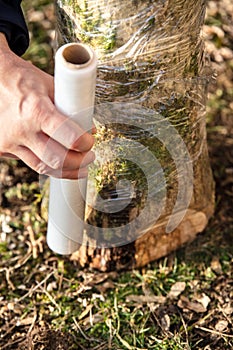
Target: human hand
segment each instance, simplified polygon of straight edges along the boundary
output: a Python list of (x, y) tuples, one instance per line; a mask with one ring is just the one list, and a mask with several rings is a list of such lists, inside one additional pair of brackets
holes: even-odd
[(0, 156), (6, 156), (19, 158), (24, 161), (27, 165), (40, 174), (45, 174), (57, 177), (73, 179), (87, 176), (87, 165), (94, 160), (94, 154), (91, 150), (94, 142), (93, 136), (85, 132), (74, 122), (59, 112), (53, 103), (54, 89), (53, 77), (37, 68), (33, 65), (14, 54), (9, 48), (4, 34), (0, 33)]

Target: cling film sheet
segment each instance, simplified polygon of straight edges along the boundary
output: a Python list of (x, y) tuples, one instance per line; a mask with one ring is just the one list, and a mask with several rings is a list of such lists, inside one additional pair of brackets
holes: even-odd
[(206, 143), (205, 108), (208, 80), (210, 76), (206, 62), (201, 34), (202, 25), (205, 17), (206, 0), (66, 0), (58, 0), (56, 4), (58, 45), (70, 42), (80, 41), (89, 45), (95, 50), (98, 58), (98, 67), (96, 93), (95, 120), (97, 131), (95, 147), (96, 161), (90, 169), (86, 214), (86, 233), (101, 246), (105, 247), (126, 244), (136, 239), (146, 231), (166, 220), (166, 232), (171, 232), (179, 225), (188, 209), (199, 211), (207, 208), (212, 199), (213, 184), (208, 180), (210, 172)]

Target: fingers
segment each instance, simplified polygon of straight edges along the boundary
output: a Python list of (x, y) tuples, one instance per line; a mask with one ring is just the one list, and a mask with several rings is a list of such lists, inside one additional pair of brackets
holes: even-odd
[[(57, 162), (52, 161), (52, 167), (44, 161), (46, 158), (47, 163), (50, 156), (43, 157), (43, 159), (41, 159), (34, 154), (32, 150), (24, 146), (17, 147), (16, 156), (23, 160), (28, 166), (38, 173), (55, 177), (59, 178), (63, 178), (76, 179), (86, 177), (88, 173), (87, 165), (95, 158), (93, 152), (86, 153), (82, 154), (77, 152), (72, 151), (68, 151), (66, 155), (65, 159), (62, 159)], [(61, 163), (64, 166), (60, 166)]]
[(63, 170), (61, 175), (60, 177), (60, 172), (55, 171), (51, 171), (51, 173), (50, 175), (57, 178), (61, 178), (74, 180), (79, 179), (86, 178), (88, 175), (88, 169), (86, 168), (79, 168), (81, 169), (71, 170)]
[(0, 156), (4, 158), (17, 159), (19, 158), (14, 155), (14, 154), (3, 152), (5, 153), (1, 153), (0, 151)]
[(92, 147), (94, 143), (94, 139), (92, 135), (85, 131), (76, 123), (74, 121), (58, 112), (54, 106), (50, 111), (46, 111), (43, 116), (41, 124), (41, 130), (50, 137), (62, 145), (66, 148), (76, 150), (81, 152), (85, 152), (89, 151)]
[[(72, 179), (87, 176), (87, 172), (84, 168), (95, 159), (94, 153), (90, 150), (94, 143), (94, 137), (90, 134), (86, 132), (78, 125), (74, 121), (60, 113), (51, 102), (47, 98), (46, 103), (38, 104), (34, 110), (40, 123), (38, 123), (40, 127), (36, 133), (27, 133), (27, 139), (26, 144), (27, 152), (24, 147), (16, 154), (26, 163), (40, 174), (45, 174), (61, 178), (68, 178)], [(94, 127), (91, 132), (96, 132)]]
[[(0, 73), (1, 74), (0, 95), (0, 156), (15, 157), (22, 159), (27, 165), (40, 174), (45, 174), (58, 177), (71, 178), (75, 178), (82, 177), (87, 175), (87, 166), (94, 158), (94, 154), (90, 151), (94, 143), (94, 138), (88, 130), (84, 130), (73, 121), (58, 111), (54, 104), (54, 84), (53, 77), (45, 73), (31, 64), (6, 50), (8, 47), (5, 37), (0, 36), (4, 41), (1, 45), (3, 49)], [(5, 72), (9, 71), (14, 79), (8, 79)], [(7, 51), (7, 57), (3, 55)]]
[(34, 154), (36, 154), (39, 159), (49, 167), (55, 170), (63, 169), (68, 170), (75, 170), (81, 167), (85, 167), (90, 163), (94, 161), (95, 157), (94, 153), (92, 151), (86, 152), (80, 152), (72, 150), (68, 150), (56, 141), (43, 133), (40, 132), (35, 135), (31, 141), (29, 140), (28, 146)]

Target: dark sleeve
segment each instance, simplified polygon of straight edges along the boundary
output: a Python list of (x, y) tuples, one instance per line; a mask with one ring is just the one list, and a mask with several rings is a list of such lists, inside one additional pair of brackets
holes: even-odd
[(21, 4), (21, 0), (0, 0), (0, 32), (3, 32), (6, 36), (9, 46), (17, 55), (21, 55), (25, 52), (28, 47), (29, 43), (29, 38), (28, 31), (23, 14), (20, 4)]

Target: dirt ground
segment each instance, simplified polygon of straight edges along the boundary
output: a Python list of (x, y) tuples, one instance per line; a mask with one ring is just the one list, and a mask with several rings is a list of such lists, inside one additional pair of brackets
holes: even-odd
[[(209, 1), (206, 23), (203, 32), (206, 43), (206, 49), (209, 54), (214, 77), (209, 88), (209, 96), (207, 110), (207, 124), (209, 151), (216, 187), (216, 208), (214, 217), (210, 221), (207, 230), (198, 237), (196, 241), (181, 250), (187, 261), (194, 256), (198, 259), (197, 252), (212, 253), (211, 267), (216, 276), (209, 292), (213, 301), (208, 306), (208, 313), (203, 317), (191, 310), (192, 306), (184, 298), (179, 300), (179, 308), (183, 321), (189, 323), (192, 319), (192, 324), (196, 323), (198, 326), (194, 328), (192, 336), (196, 345), (193, 349), (218, 350), (230, 349), (233, 337), (233, 217), (233, 83), (233, 21), (232, 0), (222, 0), (218, 1)], [(36, 309), (38, 300), (34, 300), (34, 304), (28, 305), (23, 303), (23, 299), (26, 292), (21, 285), (22, 293), (19, 305), (15, 304), (11, 294), (11, 299), (7, 300), (6, 288), (14, 291), (14, 286), (21, 279), (26, 277), (16, 273), (33, 254), (35, 259), (41, 259), (40, 254), (45, 244), (44, 235), (34, 237), (29, 224), (26, 238), (19, 233), (24, 223), (16, 220), (23, 213), (24, 220), (27, 220), (26, 212), (34, 209), (29, 206), (38, 190), (37, 176), (20, 162), (16, 163), (12, 162), (0, 161), (0, 187), (1, 223), (5, 228), (1, 234), (1, 240), (4, 241), (4, 232), (11, 234), (10, 249), (16, 251), (15, 255), (9, 255), (9, 265), (2, 257), (6, 258), (9, 245), (0, 244), (0, 292), (0, 349), (42, 350), (91, 349), (108, 349), (107, 345), (104, 347), (77, 345), (72, 334), (49, 328), (45, 320), (36, 323), (37, 316)], [(42, 259), (48, 259), (44, 266), (51, 266), (55, 262), (49, 253), (45, 253)], [(229, 264), (223, 265), (218, 257), (222, 254), (228, 255), (225, 260)], [(14, 227), (6, 220), (15, 218)], [(49, 10), (47, 20), (52, 19)], [(45, 222), (39, 217), (42, 227)], [(113, 349), (128, 349), (123, 346)], [(168, 346), (160, 349), (174, 349)], [(12, 230), (16, 231), (16, 236), (12, 235)], [(35, 268), (41, 264), (34, 262)], [(25, 313), (31, 317), (22, 317)], [(11, 193), (11, 188), (17, 194)], [(29, 314), (27, 308), (32, 308)], [(11, 278), (13, 270), (14, 280)], [(28, 245), (28, 249), (22, 248)], [(167, 314), (172, 311), (166, 310)]]

